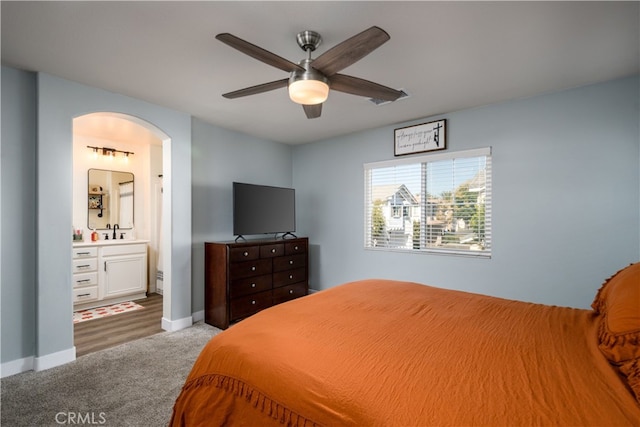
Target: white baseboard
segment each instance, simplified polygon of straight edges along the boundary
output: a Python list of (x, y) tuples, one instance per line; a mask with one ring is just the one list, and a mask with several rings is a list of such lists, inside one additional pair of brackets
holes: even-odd
[(192, 316), (193, 322), (194, 323), (205, 320), (204, 319), (204, 310), (201, 310), (191, 314), (193, 315)]
[(28, 357), (19, 359), (3, 363), (0, 366), (0, 378), (3, 378), (14, 375), (24, 372), (28, 371), (33, 370), (34, 363), (34, 359), (33, 355)]
[(171, 332), (180, 330), (192, 326), (193, 320), (191, 316), (185, 318), (174, 320), (173, 321), (165, 318), (164, 316), (162, 319), (162, 329)]
[(76, 350), (75, 346), (71, 347), (71, 348), (39, 357), (34, 357), (33, 370), (40, 371), (48, 369), (68, 363), (76, 360)]
[[(39, 357), (30, 356), (25, 358), (18, 359), (0, 364), (0, 378), (7, 377), (32, 370), (41, 371), (68, 363), (76, 360), (76, 349), (75, 346), (69, 349), (46, 355)], [(172, 321), (162, 317), (162, 328), (167, 331), (171, 332), (187, 328), (197, 321), (204, 320), (204, 310), (194, 312), (192, 316)]]
[[(38, 357), (31, 356), (6, 362), (0, 364), (0, 378), (3, 378), (32, 370), (41, 371), (65, 364), (76, 360), (76, 349), (75, 346), (69, 349)], [(167, 331), (171, 332), (187, 328), (197, 321), (204, 320), (204, 310), (194, 312), (192, 316), (172, 321), (162, 317), (162, 328)]]

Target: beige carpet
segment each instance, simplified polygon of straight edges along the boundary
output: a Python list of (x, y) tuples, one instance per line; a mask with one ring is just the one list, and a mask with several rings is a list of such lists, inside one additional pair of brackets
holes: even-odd
[(80, 357), (75, 362), (40, 372), (31, 371), (0, 380), (1, 393), (0, 426), (29, 426), (90, 425), (117, 426), (167, 426), (174, 402), (199, 352), (212, 337), (222, 331), (209, 325), (200, 322), (189, 328), (171, 333), (166, 332)]

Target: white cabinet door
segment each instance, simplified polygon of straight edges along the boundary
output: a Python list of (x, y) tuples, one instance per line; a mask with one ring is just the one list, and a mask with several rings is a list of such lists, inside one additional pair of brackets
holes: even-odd
[(103, 278), (104, 288), (104, 293), (103, 298), (107, 298), (142, 292), (146, 291), (147, 276), (146, 254), (128, 254), (130, 255), (111, 256), (102, 258), (102, 268), (101, 274)]

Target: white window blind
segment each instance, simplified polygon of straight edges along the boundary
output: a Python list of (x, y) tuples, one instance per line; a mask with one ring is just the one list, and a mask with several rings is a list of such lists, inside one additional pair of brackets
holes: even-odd
[(365, 178), (365, 248), (373, 249), (452, 254), (485, 257), (491, 256), (491, 148), (481, 148), (467, 151), (443, 153), (364, 164)]

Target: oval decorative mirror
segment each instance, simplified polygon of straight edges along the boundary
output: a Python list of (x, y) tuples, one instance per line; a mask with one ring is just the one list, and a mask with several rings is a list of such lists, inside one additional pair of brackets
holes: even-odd
[(134, 227), (134, 173), (97, 169), (88, 169), (88, 229), (110, 229), (116, 224), (122, 229), (130, 229)]

